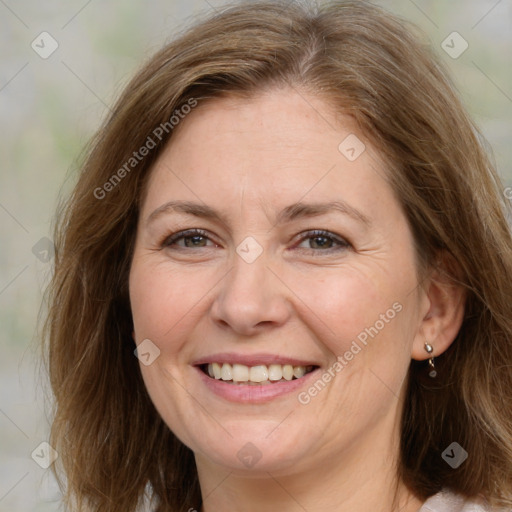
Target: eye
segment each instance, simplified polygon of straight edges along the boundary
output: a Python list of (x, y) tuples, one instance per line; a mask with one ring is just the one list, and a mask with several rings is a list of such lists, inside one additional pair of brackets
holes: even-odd
[[(205, 243), (209, 240), (211, 241), (206, 232), (200, 229), (195, 228), (175, 233), (166, 237), (160, 245), (163, 247), (177, 246), (183, 248), (197, 248), (208, 247)], [(179, 240), (183, 240), (183, 244), (177, 244)]]
[[(316, 253), (321, 252), (326, 253), (337, 252), (343, 250), (345, 250), (351, 246), (349, 242), (331, 232), (322, 230), (314, 230), (304, 233), (300, 239), (301, 243), (297, 248), (305, 249)], [(300, 246), (305, 243), (309, 243), (309, 247), (302, 247)]]
[[(320, 230), (312, 230), (302, 234), (300, 240), (300, 244), (295, 247), (301, 250), (305, 250), (315, 254), (337, 252), (351, 247), (351, 244), (339, 236), (328, 231)], [(162, 248), (167, 247), (172, 247), (182, 249), (205, 248), (219, 245), (213, 242), (206, 231), (196, 228), (187, 230), (178, 232), (166, 237), (160, 244)], [(309, 247), (301, 246), (305, 243), (309, 243)], [(208, 241), (213, 243), (208, 245)]]

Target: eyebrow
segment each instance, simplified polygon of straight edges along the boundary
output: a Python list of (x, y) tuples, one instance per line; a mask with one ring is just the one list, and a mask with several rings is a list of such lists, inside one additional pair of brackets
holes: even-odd
[[(320, 203), (311, 203), (297, 202), (282, 209), (277, 215), (275, 224), (281, 224), (301, 218), (312, 217), (321, 215), (336, 211), (348, 216), (361, 223), (369, 227), (371, 223), (370, 219), (357, 209), (342, 200)], [(159, 207), (150, 214), (147, 219), (146, 225), (163, 215), (173, 212), (183, 213), (206, 219), (216, 220), (226, 225), (228, 224), (224, 215), (216, 210), (207, 205), (189, 201), (175, 200), (166, 203)]]

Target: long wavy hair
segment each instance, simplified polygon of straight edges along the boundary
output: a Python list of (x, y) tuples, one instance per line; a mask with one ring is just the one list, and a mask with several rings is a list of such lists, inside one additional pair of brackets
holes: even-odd
[[(176, 438), (158, 414), (146, 390), (134, 350), (128, 281), (141, 197), (153, 163), (173, 134), (172, 116), (184, 117), (185, 106), (235, 94), (247, 97), (274, 87), (288, 87), (318, 96), (341, 113), (351, 115), (388, 164), (391, 183), (414, 234), (419, 274), (434, 266), (439, 250), (450, 254), (458, 269), (443, 269), (468, 293), (461, 331), (447, 351), (436, 358), (438, 378), (424, 379), (425, 364), (411, 361), (401, 427), (401, 442), (397, 475), (420, 498), (425, 499), (446, 487), (470, 497), (481, 494), (493, 505), (512, 505), (512, 240), (501, 183), (478, 130), (464, 109), (444, 68), (418, 30), (388, 12), (365, 1), (347, 0), (316, 6), (290, 2), (251, 1), (231, 5), (195, 23), (150, 58), (122, 92), (113, 110), (89, 145), (74, 190), (59, 208), (54, 237), (56, 247), (54, 276), (48, 291), (48, 315), (45, 323), (43, 350), (53, 396), (50, 444), (60, 453), (53, 468), (70, 511), (133, 512), (149, 497), (158, 512), (179, 512), (201, 507), (201, 496), (193, 452)], [(469, 453), (469, 459), (455, 470), (444, 461), (440, 453), (455, 440)], [(141, 157), (140, 147), (149, 147), (148, 136), (153, 146)]]

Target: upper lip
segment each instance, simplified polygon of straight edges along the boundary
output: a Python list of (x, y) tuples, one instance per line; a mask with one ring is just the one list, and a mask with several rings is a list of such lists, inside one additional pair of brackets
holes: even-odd
[(290, 364), (294, 366), (319, 366), (317, 362), (273, 354), (264, 353), (248, 354), (226, 353), (217, 353), (211, 355), (202, 357), (192, 362), (192, 364), (197, 366), (206, 364), (215, 363), (242, 364), (242, 365), (251, 366), (277, 364), (285, 365), (286, 364)]

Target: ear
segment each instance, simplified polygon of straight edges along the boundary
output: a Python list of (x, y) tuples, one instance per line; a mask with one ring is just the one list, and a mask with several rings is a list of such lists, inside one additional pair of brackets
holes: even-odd
[(424, 282), (422, 294), (426, 304), (426, 312), (421, 320), (420, 326), (414, 340), (411, 355), (413, 359), (424, 360), (431, 357), (425, 350), (425, 343), (428, 342), (433, 348), (432, 356), (437, 356), (443, 353), (451, 344), (456, 337), (462, 324), (464, 315), (466, 295), (466, 289), (459, 283), (461, 274), (460, 267), (453, 257), (446, 251), (442, 251), (439, 255), (437, 264), (428, 279)]

